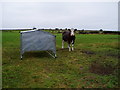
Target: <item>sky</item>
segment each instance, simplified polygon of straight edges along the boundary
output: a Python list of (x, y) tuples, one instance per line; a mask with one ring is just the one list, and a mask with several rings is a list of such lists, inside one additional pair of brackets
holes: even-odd
[(101, 30), (99, 29), (117, 31), (118, 29), (118, 3), (116, 2), (3, 2), (0, 9), (2, 8), (2, 17), (0, 17), (2, 21), (2, 28), (32, 28), (34, 27), (43, 29), (41, 28), (73, 28), (80, 29), (97, 30)]

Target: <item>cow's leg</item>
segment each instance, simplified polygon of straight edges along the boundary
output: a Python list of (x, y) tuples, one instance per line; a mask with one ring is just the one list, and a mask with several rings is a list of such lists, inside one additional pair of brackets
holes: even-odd
[(72, 51), (74, 51), (74, 44), (72, 44)]
[(68, 45), (68, 50), (69, 48), (69, 43)]
[(64, 40), (62, 40), (62, 50), (64, 47)]
[(74, 41), (72, 41), (72, 51), (74, 51)]
[(69, 51), (71, 51), (70, 44), (67, 46), (69, 47)]
[(68, 42), (68, 46), (70, 52), (71, 51), (70, 44)]

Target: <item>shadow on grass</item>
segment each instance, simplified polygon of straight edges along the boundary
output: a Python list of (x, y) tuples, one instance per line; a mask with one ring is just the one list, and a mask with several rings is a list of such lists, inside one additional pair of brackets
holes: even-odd
[(53, 58), (45, 51), (33, 51), (31, 52), (26, 52), (23, 56), (23, 58), (45, 58), (43, 57), (49, 58)]
[(80, 50), (75, 48), (73, 49), (75, 50), (71, 51), (73, 50), (69, 51), (69, 48), (63, 48), (65, 49), (61, 48), (58, 48), (57, 51), (61, 51), (72, 52), (76, 52)]

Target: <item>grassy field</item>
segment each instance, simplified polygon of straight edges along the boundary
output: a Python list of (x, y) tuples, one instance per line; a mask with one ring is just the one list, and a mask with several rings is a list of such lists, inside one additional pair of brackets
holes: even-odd
[[(76, 34), (75, 51), (69, 52), (67, 48), (63, 49), (61, 49), (61, 34), (53, 33), (57, 36), (56, 39), (57, 55), (59, 57), (55, 59), (51, 57), (48, 53), (44, 52), (28, 52), (24, 54), (24, 59), (20, 61), (20, 35), (18, 31), (13, 31), (15, 32), (3, 32), (2, 35), (2, 87), (5, 88), (118, 88), (118, 58), (120, 58), (118, 55), (119, 48), (118, 45), (118, 35), (88, 34)], [(67, 43), (65, 46), (67, 47)]]

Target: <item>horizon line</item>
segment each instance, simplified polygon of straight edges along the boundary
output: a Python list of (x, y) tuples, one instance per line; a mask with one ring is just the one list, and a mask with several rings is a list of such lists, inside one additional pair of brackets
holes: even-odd
[[(73, 29), (82, 30), (97, 30), (98, 31), (102, 29), (104, 31), (120, 31), (116, 29), (117, 30), (113, 29), (103, 29), (105, 28), (93, 29), (83, 28), (79, 29), (75, 28)], [(23, 29), (21, 30), (28, 29), (34, 29), (32, 28), (0, 28), (0, 30), (20, 30)], [(36, 28), (39, 29), (54, 29), (58, 28), (60, 30), (61, 29), (65, 30), (66, 28), (61, 28), (55, 27), (57, 28)], [(72, 28), (67, 28), (67, 29), (71, 29)]]

